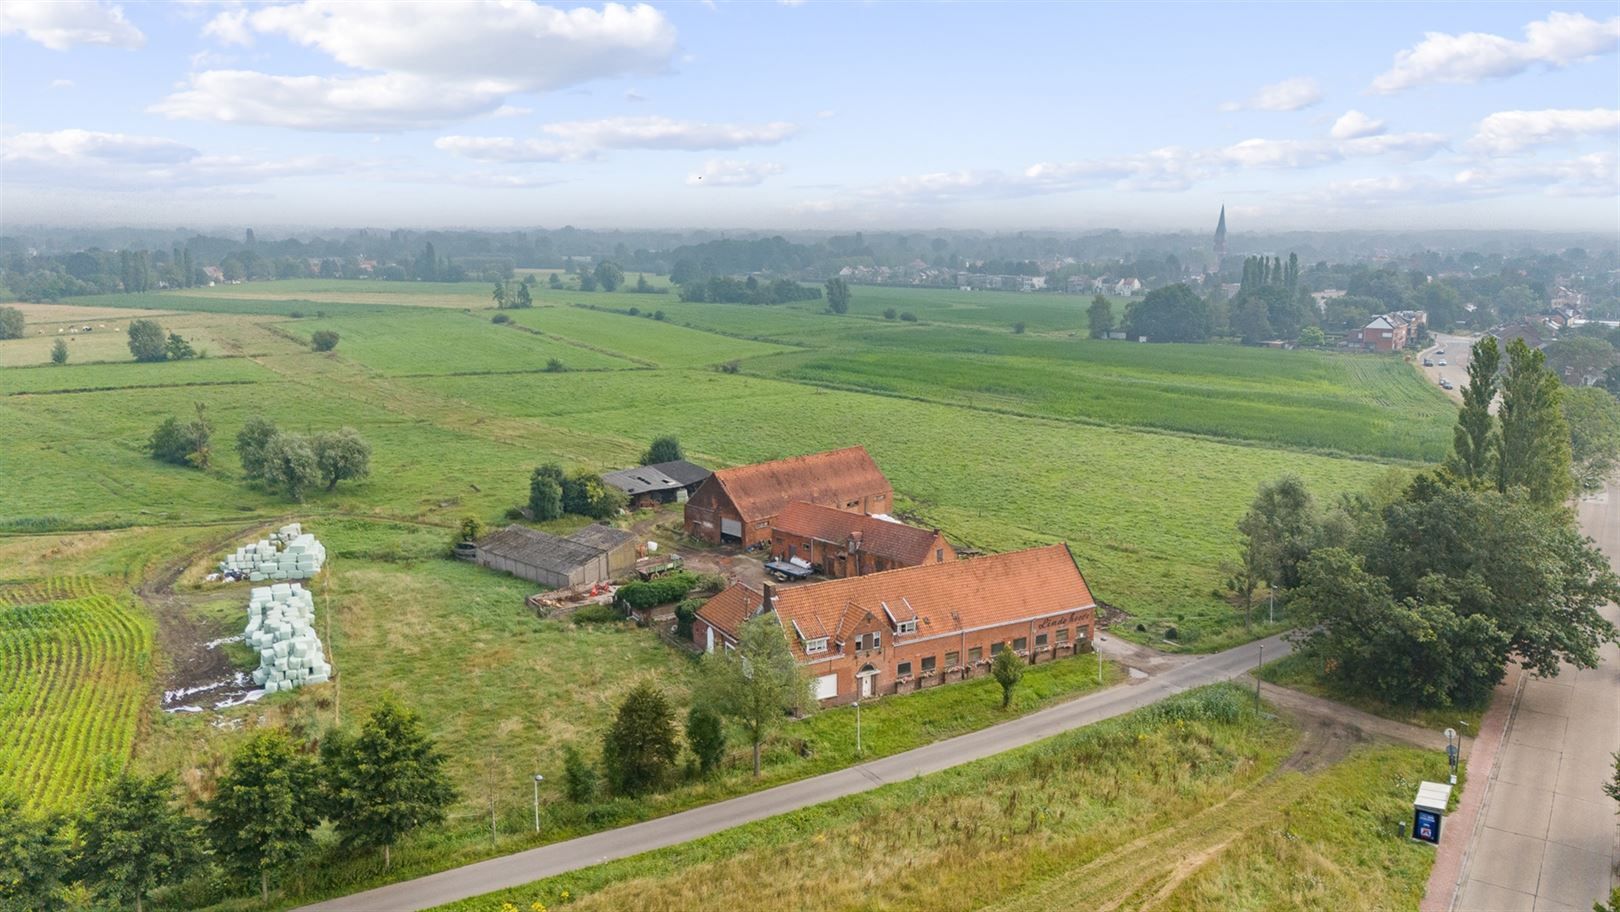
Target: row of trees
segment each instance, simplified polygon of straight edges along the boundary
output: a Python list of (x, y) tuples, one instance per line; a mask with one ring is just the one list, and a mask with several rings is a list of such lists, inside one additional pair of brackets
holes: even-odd
[(679, 299), (688, 302), (731, 303), (758, 305), (769, 305), (821, 299), (822, 289), (803, 285), (788, 279), (761, 282), (755, 275), (740, 279), (728, 276), (710, 276), (702, 279), (694, 279), (679, 285)]
[(121, 773), (76, 818), (27, 814), (16, 797), (0, 795), (0, 844), (6, 851), (5, 881), (0, 882), (0, 907), (32, 910), (62, 908), (67, 887), (78, 884), (103, 903), (140, 912), (150, 894), (215, 870), (254, 884), (267, 903), (272, 883), (312, 851), (314, 829), (329, 820), (345, 850), (382, 852), (384, 866), (391, 864), (391, 848), (410, 832), (442, 821), (456, 794), (444, 767), (444, 758), (413, 713), (387, 700), (368, 716), (357, 734), (335, 729), (316, 749), (272, 728), (258, 732), (241, 746), (214, 785), (214, 796), (202, 804), (200, 820), (174, 800), (173, 776)]
[(603, 482), (599, 474), (583, 469), (567, 474), (556, 463), (537, 466), (531, 475), (528, 505), (529, 513), (535, 521), (547, 521), (559, 518), (565, 514), (573, 514), (598, 519), (606, 519), (616, 514), (627, 505), (627, 499), (623, 492)]
[[(1555, 676), (1561, 662), (1593, 668), (1602, 643), (1620, 641), (1620, 634), (1597, 610), (1620, 597), (1620, 581), (1596, 546), (1579, 532), (1567, 503), (1584, 464), (1574, 456), (1572, 420), (1586, 426), (1588, 418), (1568, 408), (1567, 393), (1538, 352), (1516, 339), (1507, 346), (1505, 364), (1492, 337), (1475, 344), (1450, 456), (1442, 467), (1401, 486), (1346, 497), (1324, 509), (1297, 478), (1265, 484), (1240, 524), (1240, 561), (1229, 569), (1230, 586), (1247, 606), (1263, 581), (1282, 591), (1302, 630), (1301, 651), (1322, 660), (1325, 673), (1356, 689), (1402, 705), (1478, 704), (1501, 679), (1510, 660), (1536, 675)], [(1620, 447), (1620, 434), (1592, 446), (1605, 452), (1587, 457), (1584, 470), (1604, 479)], [(1500, 394), (1498, 414), (1490, 414), (1490, 402)]]
[(277, 491), (294, 500), (302, 501), (308, 491), (321, 484), (329, 492), (341, 481), (363, 479), (369, 476), (371, 447), (356, 430), (345, 426), (335, 431), (319, 432), (308, 436), (279, 430), (273, 422), (262, 416), (253, 416), (246, 421), (236, 436), (235, 447), (245, 475), (273, 491)]
[(130, 322), (127, 331), (127, 344), (135, 360), (146, 363), (189, 359), (198, 357), (198, 353), (189, 342), (177, 333), (166, 333), (161, 325), (152, 320), (138, 319)]

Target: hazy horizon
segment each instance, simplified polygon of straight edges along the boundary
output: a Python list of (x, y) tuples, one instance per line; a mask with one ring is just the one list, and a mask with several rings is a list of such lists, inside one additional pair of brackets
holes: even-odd
[(1620, 234), (1620, 18), (1613, 3), (1310, 6), (741, 3), (546, 5), (531, 2), (208, 4), (15, 3), (0, 7), (0, 228), (242, 226), (297, 232), (389, 226), (499, 230), (571, 226), (592, 229), (751, 231), (902, 230), (1210, 232), (1223, 204), (1233, 232), (1474, 230)]

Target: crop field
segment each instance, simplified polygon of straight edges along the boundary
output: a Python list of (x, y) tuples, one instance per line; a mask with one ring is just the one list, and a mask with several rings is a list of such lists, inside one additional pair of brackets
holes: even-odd
[(305, 338), (317, 330), (328, 329), (339, 332), (341, 355), (384, 374), (429, 374), (502, 370), (507, 371), (542, 370), (553, 357), (572, 370), (620, 369), (636, 366), (627, 360), (579, 345), (572, 345), (511, 327), (492, 324), (488, 319), (433, 310), (396, 314), (386, 320), (361, 317), (306, 319), (280, 325), (282, 329)]
[(293, 299), (319, 303), (455, 308), (474, 308), (490, 305), (491, 285), (481, 282), (448, 283), (372, 280), (289, 279), (284, 280), (188, 289), (173, 292), (176, 296), (235, 301), (281, 301)]
[[(1007, 292), (1003, 291), (962, 291), (952, 288), (912, 288), (877, 286), (856, 286), (853, 290), (849, 313), (879, 317), (888, 309), (912, 313), (921, 321), (1010, 331), (1015, 323), (1024, 322), (1028, 333), (1077, 333), (1083, 337), (1089, 333), (1088, 310), (1094, 295)], [(1117, 320), (1123, 317), (1127, 301), (1111, 299)]]
[(1203, 910), (1233, 909), (1380, 910), (1412, 907), (1422, 895), (1433, 851), (1393, 836), (1394, 824), (1405, 817), (1416, 781), (1443, 772), (1443, 758), (1410, 748), (1364, 747), (1331, 765), (1307, 761), (1297, 728), (1256, 715), (1240, 688), (1226, 685), (1185, 694), (1164, 704), (958, 768), (748, 825), (697, 840), (446, 906), (447, 912), (499, 912), (505, 902), (525, 910), (534, 902), (585, 910), (788, 908), (815, 910), (894, 908), (990, 908), (1007, 911), (1064, 908)]
[(137, 724), (148, 708), (153, 633), (150, 622), (125, 600), (95, 593), (83, 579), (51, 579), (0, 584), (0, 789), (12, 792), (36, 810), (66, 810), (77, 806), (96, 785), (118, 771), (132, 754)]
[(277, 375), (242, 356), (150, 364), (128, 363), (97, 363), (26, 367), (0, 371), (0, 396), (17, 394), (74, 391), (106, 391), (145, 387), (241, 384), (274, 381)]
[[(66, 340), (69, 351), (69, 365), (103, 362), (134, 362), (125, 333), (132, 317), (82, 316), (70, 323), (28, 324), (25, 338), (0, 341), (0, 368), (51, 364), (51, 351), (58, 338)], [(166, 331), (180, 333), (200, 352), (215, 356), (247, 354), (276, 350), (278, 341), (257, 322), (204, 313), (168, 313), (146, 318), (156, 320)], [(68, 331), (67, 326), (93, 326), (91, 333)]]

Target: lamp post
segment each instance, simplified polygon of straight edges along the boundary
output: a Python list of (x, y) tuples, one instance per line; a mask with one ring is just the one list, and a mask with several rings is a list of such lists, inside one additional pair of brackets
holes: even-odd
[(1260, 707), (1261, 691), (1261, 678), (1260, 673), (1263, 666), (1263, 654), (1264, 646), (1261, 642), (1259, 645), (1259, 651), (1255, 673), (1256, 684), (1255, 691), (1255, 704), (1257, 713)]
[(539, 835), (540, 829), (539, 806), (538, 801), (538, 790), (540, 783), (544, 781), (544, 776), (541, 774), (533, 774), (533, 803), (534, 823), (535, 833)]
[(1447, 742), (1446, 750), (1450, 772), (1450, 784), (1455, 785), (1457, 780), (1457, 769), (1459, 754), (1458, 732), (1454, 729), (1448, 727), (1444, 732)]
[(858, 758), (862, 753), (861, 726), (861, 714), (860, 709), (861, 705), (858, 698), (853, 704), (856, 712), (856, 750)]
[[(1461, 730), (1458, 739), (1458, 747), (1459, 761), (1464, 737), (1471, 727), (1469, 723), (1459, 719), (1457, 725), (1461, 726)], [(1455, 764), (1452, 771), (1455, 772)]]
[(1275, 603), (1275, 591), (1274, 587), (1270, 581), (1268, 581), (1268, 593), (1269, 597), (1268, 616), (1268, 623), (1274, 625), (1275, 621), (1274, 613)]

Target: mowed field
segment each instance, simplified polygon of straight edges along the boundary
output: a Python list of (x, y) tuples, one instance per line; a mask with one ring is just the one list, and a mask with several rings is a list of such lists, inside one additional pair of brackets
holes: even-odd
[(445, 912), (491, 912), (540, 904), (582, 910), (718, 910), (777, 908), (811, 910), (967, 908), (1036, 912), (1065, 908), (1186, 910), (1274, 909), (1370, 912), (1416, 907), (1434, 857), (1430, 848), (1394, 836), (1395, 823), (1406, 818), (1417, 781), (1443, 774), (1443, 757), (1415, 749), (1373, 746), (1329, 748), (1273, 716), (1255, 713), (1243, 688), (1221, 684), (1007, 754), (659, 850), (442, 907)]

